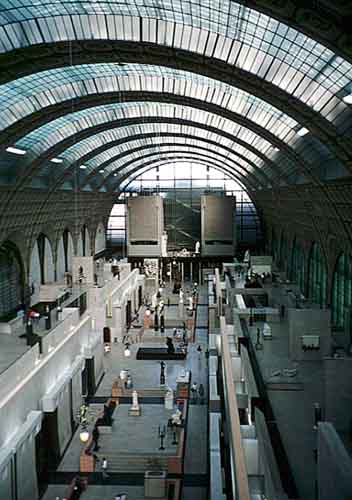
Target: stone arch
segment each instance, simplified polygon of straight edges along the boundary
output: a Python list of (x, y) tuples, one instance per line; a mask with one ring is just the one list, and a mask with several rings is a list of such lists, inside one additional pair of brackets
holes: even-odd
[(23, 260), (19, 249), (16, 244), (9, 240), (5, 240), (0, 247), (0, 317), (7, 321), (12, 316), (20, 309), (27, 300), (25, 282), (25, 269)]
[(296, 235), (293, 241), (291, 254), (290, 267), (289, 278), (297, 283), (302, 293), (305, 294), (306, 284), (306, 257), (301, 244)]
[(81, 228), (78, 236), (77, 243), (77, 255), (80, 256), (90, 256), (91, 254), (90, 234), (88, 228), (86, 224), (84, 224)]
[(34, 288), (37, 293), (41, 284), (54, 282), (54, 260), (53, 256), (52, 245), (48, 237), (44, 233), (40, 233), (35, 241), (31, 251), (30, 261), (29, 282), (32, 289)]
[(332, 324), (336, 327), (346, 330), (344, 332), (351, 334), (352, 330), (352, 261), (350, 256), (342, 252), (337, 258), (335, 263), (332, 282), (331, 299)]
[(56, 268), (56, 277), (57, 281), (64, 281), (64, 277), (66, 272), (72, 272), (72, 264), (74, 252), (74, 244), (72, 235), (69, 229), (67, 227), (63, 232), (59, 240), (57, 245)]
[(325, 256), (320, 245), (316, 242), (313, 242), (309, 254), (308, 263), (307, 286), (307, 297), (313, 302), (319, 304), (323, 308), (327, 303), (327, 292), (328, 274)]

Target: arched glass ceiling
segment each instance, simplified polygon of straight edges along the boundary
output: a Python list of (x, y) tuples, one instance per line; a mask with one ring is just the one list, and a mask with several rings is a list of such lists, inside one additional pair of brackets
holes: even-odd
[(111, 1), (90, 2), (73, 0), (64, 2), (21, 0), (14, 0), (6, 3), (0, 10), (0, 53), (32, 45), (50, 43), (68, 40), (121, 40), (152, 43), (184, 50), (215, 58), (254, 74), (279, 87), (320, 113), (332, 122), (337, 114), (345, 111), (346, 107), (339, 94), (342, 89), (349, 89), (352, 81), (352, 65), (321, 44), (292, 28), (268, 16), (230, 0), (217, 0), (205, 3), (199, 0), (180, 0), (176, 2), (147, 0), (142, 3), (129, 1)]
[(260, 171), (255, 171), (247, 161), (240, 158), (234, 153), (232, 154), (220, 147), (215, 148), (203, 141), (190, 138), (177, 139), (170, 144), (170, 139), (164, 143), (160, 140), (156, 145), (145, 140), (144, 149), (130, 152), (120, 160), (114, 161), (110, 164), (109, 169), (106, 169), (102, 175), (105, 179), (110, 175), (114, 173), (118, 173), (118, 179), (126, 173), (126, 164), (139, 160), (141, 157), (146, 158), (152, 155), (156, 155), (161, 156), (170, 153), (184, 151), (185, 153), (192, 151), (195, 156), (206, 156), (231, 170), (237, 171), (240, 175), (245, 176), (250, 175), (252, 181), (264, 184), (268, 184), (268, 178)]
[(253, 183), (249, 178), (244, 179), (232, 170), (228, 170), (224, 164), (205, 157), (194, 155), (191, 150), (190, 152), (174, 153), (167, 152), (159, 157), (157, 155), (153, 157), (148, 161), (142, 160), (135, 162), (132, 167), (125, 169), (118, 180), (114, 179), (110, 182), (110, 188), (120, 191), (124, 189), (135, 177), (152, 168), (155, 168), (168, 163), (191, 161), (200, 165), (213, 167), (218, 169), (240, 183), (248, 190), (258, 189), (258, 185)]
[(216, 167), (210, 167), (199, 162), (191, 161), (186, 161), (181, 159), (151, 168), (147, 167), (123, 183), (126, 188), (126, 192), (137, 191), (142, 187), (142, 189), (147, 188), (148, 190), (157, 188), (157, 192), (161, 191), (165, 188), (175, 188), (174, 181), (183, 180), (192, 184), (192, 188), (224, 188), (224, 183), (227, 192), (232, 191), (244, 191), (244, 199), (249, 201), (250, 199), (245, 187), (239, 182)]
[[(273, 133), (277, 138), (296, 148), (298, 153), (310, 161), (326, 159), (332, 154), (321, 142), (314, 138), (314, 145), (311, 140), (309, 145), (296, 134), (298, 122), (264, 101), (243, 91), (209, 78), (196, 76), (190, 73), (156, 66), (132, 64), (121, 67), (116, 64), (99, 64), (64, 68), (35, 74), (36, 80), (31, 82), (31, 77), (26, 77), (14, 82), (16, 92), (8, 85), (0, 86), (0, 102), (7, 107), (4, 114), (3, 126), (8, 125), (17, 119), (23, 118), (29, 113), (42, 109), (41, 107), (66, 101), (70, 103), (70, 98), (116, 91), (146, 91), (159, 92), (163, 95), (170, 93), (212, 103), (226, 110), (236, 112)], [(99, 111), (111, 112), (118, 104), (97, 107), (66, 115), (34, 131), (16, 143), (17, 148), (34, 149), (38, 154), (46, 146), (54, 145), (55, 137), (51, 132), (55, 131), (56, 140), (60, 140), (76, 127), (75, 121), (89, 117), (90, 121), (95, 123), (94, 114)], [(273, 148), (267, 150), (266, 155), (275, 159), (277, 155)], [(45, 142), (40, 143), (44, 136)], [(280, 165), (284, 164), (280, 158)]]
[(237, 88), (204, 76), (193, 74), (189, 72), (155, 65), (125, 64), (109, 63), (111, 64), (95, 64), (74, 66), (45, 71), (21, 78), (10, 83), (0, 85), (0, 106), (2, 110), (2, 120), (0, 124), (0, 131), (21, 119), (48, 106), (84, 96), (114, 92), (145, 91), (175, 94), (184, 97), (189, 97), (212, 103), (234, 112), (247, 112), (258, 123), (263, 125), (271, 120), (275, 130), (279, 129), (281, 135), (298, 125), (296, 120), (259, 98)]
[(150, 116), (175, 118), (189, 120), (225, 131), (239, 137), (244, 136), (248, 142), (264, 153), (272, 148), (272, 144), (263, 138), (235, 123), (218, 115), (184, 105), (164, 104), (150, 102), (142, 103), (129, 103), (105, 105), (78, 112), (71, 115), (54, 120), (29, 134), (16, 143), (17, 147), (29, 150), (38, 156), (64, 139), (74, 135), (81, 130), (104, 123), (127, 118), (150, 117)]
[[(106, 156), (101, 156), (95, 163), (93, 159), (87, 162), (84, 157), (98, 148), (104, 145), (108, 145), (125, 137), (134, 140), (134, 136), (143, 134), (152, 133), (159, 135), (165, 133), (175, 136), (179, 134), (192, 136), (196, 139), (206, 139), (214, 143), (213, 149), (223, 146), (235, 152), (239, 151), (261, 169), (268, 175), (273, 175), (271, 163), (269, 160), (265, 160), (265, 152), (268, 142), (242, 127), (237, 127), (237, 135), (233, 134), (234, 138), (233, 140), (227, 137), (221, 136), (221, 122), (218, 126), (219, 130), (219, 135), (196, 126), (197, 122), (196, 120), (194, 126), (171, 123), (145, 123), (108, 130), (95, 134), (65, 150), (61, 157), (67, 161), (63, 168), (68, 168), (71, 163), (82, 162), (88, 167), (88, 172), (100, 166), (102, 162), (112, 157), (108, 149)], [(289, 158), (285, 157), (282, 164), (286, 171), (292, 171), (296, 169), (296, 165)], [(44, 172), (50, 175), (51, 165), (46, 164)], [(258, 152), (256, 155), (246, 149), (248, 143), (250, 151), (254, 148)], [(113, 151), (118, 154), (122, 151), (119, 148)], [(239, 146), (237, 142), (238, 140), (243, 146)], [(232, 128), (237, 125), (231, 123)], [(226, 128), (223, 129), (227, 132)]]
[[(114, 165), (111, 163), (112, 159), (119, 155), (126, 155), (132, 153), (132, 150), (145, 147), (149, 145), (155, 145), (155, 147), (164, 143), (177, 145), (185, 142), (185, 137), (175, 135), (172, 135), (166, 131), (169, 127), (166, 123), (165, 130), (160, 129), (160, 133), (154, 137), (140, 137), (132, 138), (128, 142), (123, 143), (119, 146), (115, 146), (108, 149), (97, 155), (90, 160), (83, 162), (87, 167), (87, 172), (92, 172), (97, 169), (107, 166), (107, 174), (114, 170)], [(248, 163), (257, 166), (257, 162), (262, 160), (253, 153), (239, 144), (236, 144), (236, 148), (231, 148), (231, 152), (235, 153), (238, 156), (242, 157), (241, 164), (248, 167)], [(222, 144), (218, 142), (210, 146), (213, 152), (219, 152), (223, 151)], [(186, 130), (191, 132), (189, 126)], [(227, 152), (227, 156), (232, 153)], [(208, 139), (212, 140), (211, 135)], [(262, 171), (261, 170), (258, 166), (258, 171)], [(196, 140), (195, 135), (193, 140)], [(207, 138), (207, 135), (202, 138)]]
[[(220, 165), (226, 164), (229, 169), (236, 170), (240, 176), (248, 176), (254, 183), (268, 185), (271, 178), (268, 177), (263, 170), (259, 169), (245, 156), (239, 155), (237, 151), (229, 149), (219, 144), (218, 137), (215, 136), (204, 138), (185, 135), (181, 137), (173, 137), (175, 136), (146, 138), (142, 140), (131, 142), (131, 148), (126, 150), (123, 155), (117, 150), (117, 155), (113, 155), (107, 160), (107, 164), (98, 164), (95, 170), (84, 170), (83, 172), (79, 169), (81, 187), (91, 181), (102, 184), (113, 176), (123, 174), (126, 167), (142, 157), (146, 158), (153, 154), (161, 156), (170, 152), (191, 151), (196, 156), (207, 156), (220, 163)], [(104, 171), (100, 170), (103, 165)]]

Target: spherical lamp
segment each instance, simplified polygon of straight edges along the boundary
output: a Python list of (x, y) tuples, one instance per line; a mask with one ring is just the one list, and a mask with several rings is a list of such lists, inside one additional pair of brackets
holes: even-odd
[(80, 432), (80, 440), (82, 443), (86, 443), (89, 439), (90, 435), (87, 429), (86, 428), (82, 428)]
[(131, 355), (131, 351), (129, 347), (129, 344), (125, 344), (125, 348), (124, 355), (126, 357), (130, 357)]

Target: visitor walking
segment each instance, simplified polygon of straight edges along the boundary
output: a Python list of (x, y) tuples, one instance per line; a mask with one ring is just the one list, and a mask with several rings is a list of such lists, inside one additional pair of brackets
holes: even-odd
[(193, 382), (191, 388), (192, 399), (195, 403), (197, 400), (197, 396), (198, 386), (196, 382)]
[(202, 348), (201, 345), (198, 345), (197, 350), (199, 359), (201, 359), (202, 352)]
[(198, 389), (198, 393), (200, 400), (200, 404), (204, 404), (204, 400), (205, 392), (203, 384), (200, 384)]

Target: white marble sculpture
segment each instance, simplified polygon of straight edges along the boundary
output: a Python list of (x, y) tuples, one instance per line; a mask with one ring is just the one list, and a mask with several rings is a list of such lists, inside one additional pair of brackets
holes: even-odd
[(200, 243), (198, 240), (195, 244), (195, 253), (198, 254), (200, 253)]
[(188, 298), (189, 303), (189, 307), (188, 305), (189, 310), (193, 310), (193, 298), (191, 296)]
[(135, 390), (133, 390), (132, 395), (132, 405), (131, 409), (134, 410), (139, 410), (138, 395), (137, 391)]
[(152, 295), (152, 304), (151, 304), (153, 311), (156, 308), (158, 300), (157, 299), (157, 293), (156, 293)]
[(181, 425), (182, 421), (182, 413), (178, 408), (175, 413), (172, 415), (171, 420), (172, 418), (172, 423), (176, 425)]
[(129, 411), (129, 416), (140, 416), (141, 414), (141, 408), (138, 402), (138, 395), (136, 390), (133, 390), (132, 395), (132, 405)]
[(169, 387), (165, 395), (165, 409), (172, 410), (173, 410), (174, 404), (174, 394), (172, 389), (170, 388)]
[(183, 299), (184, 293), (182, 289), (180, 289), (179, 294), (179, 302), (182, 303), (183, 303)]

